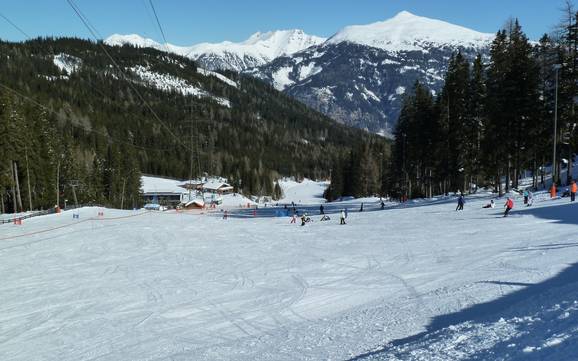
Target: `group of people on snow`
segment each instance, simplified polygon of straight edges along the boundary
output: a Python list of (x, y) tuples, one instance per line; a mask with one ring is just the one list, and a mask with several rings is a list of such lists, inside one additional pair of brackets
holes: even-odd
[[(560, 197), (562, 198), (566, 197), (570, 197), (570, 202), (574, 202), (576, 197), (576, 194), (578, 190), (578, 186), (577, 185), (576, 180), (572, 180), (569, 187), (567, 187), (561, 195)], [(552, 199), (557, 198), (558, 190), (558, 188), (554, 182), (550, 188), (550, 196)]]
[[(561, 197), (570, 197), (570, 201), (573, 202), (575, 201), (577, 190), (578, 192), (578, 186), (575, 180), (573, 180), (570, 185), (562, 195)], [(533, 206), (533, 194), (530, 189), (526, 189), (522, 192), (524, 204), (528, 207)], [(507, 197), (504, 206), (506, 209), (504, 213), (504, 217), (507, 217), (512, 209), (514, 208), (514, 201), (512, 197)], [(464, 194), (460, 192), (457, 202), (456, 211), (463, 210), (465, 202)], [(550, 193), (552, 198), (556, 198), (557, 189), (555, 184), (553, 184)], [(495, 203), (493, 199), (490, 202), (482, 206), (482, 208), (495, 208)]]

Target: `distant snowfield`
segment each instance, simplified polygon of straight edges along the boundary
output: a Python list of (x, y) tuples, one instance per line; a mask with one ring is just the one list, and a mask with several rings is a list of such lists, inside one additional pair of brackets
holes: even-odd
[(501, 218), (501, 199), (497, 209), (481, 209), (488, 197), (468, 198), (464, 212), (455, 212), (455, 199), (424, 201), (373, 212), (350, 212), (347, 225), (340, 227), (334, 214), (329, 222), (314, 221), (304, 227), (289, 223), (289, 218), (228, 218), (187, 213), (104, 210), (104, 219), (94, 219), (101, 208), (81, 208), (79, 221), (72, 218), (72, 211), (25, 220), (22, 226), (0, 225), (0, 352), (3, 360), (342, 360), (368, 353), (360, 359), (403, 360), (513, 359), (524, 360), (568, 360), (578, 355), (578, 242), (576, 237), (578, 205), (562, 200), (537, 202), (533, 208), (523, 208), (519, 200), (511, 218)]
[(325, 203), (326, 201), (323, 197), (324, 190), (329, 186), (329, 182), (322, 181), (318, 182), (307, 179), (305, 179), (301, 182), (297, 182), (293, 180), (286, 179), (279, 182), (285, 196), (278, 203), (289, 203), (293, 202), (297, 204), (314, 204)]
[[(171, 75), (158, 73), (153, 71), (146, 67), (141, 65), (137, 65), (129, 69), (146, 83), (160, 90), (169, 92), (174, 91), (180, 92), (183, 95), (191, 95), (199, 98), (206, 97), (210, 98), (217, 102), (220, 105), (229, 108), (231, 108), (230, 100), (213, 95), (204, 90), (190, 84), (185, 80)], [(204, 72), (203, 75), (207, 75)]]

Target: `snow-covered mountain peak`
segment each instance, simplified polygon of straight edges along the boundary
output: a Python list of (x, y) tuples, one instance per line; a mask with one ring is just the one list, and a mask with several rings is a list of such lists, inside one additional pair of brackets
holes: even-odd
[(119, 34), (113, 34), (103, 41), (110, 46), (116, 46), (131, 45), (137, 47), (149, 47), (156, 48), (161, 45), (155, 41), (151, 39), (143, 37), (137, 34), (129, 34), (125, 35)]
[(460, 26), (437, 20), (415, 15), (407, 11), (402, 11), (390, 19), (365, 25), (355, 25), (345, 27), (329, 39), (326, 44), (334, 44), (347, 42), (374, 47), (390, 51), (427, 51), (427, 47), (434, 46), (438, 47), (459, 46), (476, 48), (487, 46), (495, 35), (482, 33)]
[(266, 33), (258, 32), (252, 35), (240, 44), (248, 46), (257, 46), (262, 48), (266, 48), (271, 50), (269, 55), (273, 57), (288, 55), (314, 45), (320, 44), (327, 39), (315, 36), (306, 34), (302, 29), (291, 29), (289, 30), (283, 30), (264, 32)]
[(161, 50), (168, 50), (174, 53), (192, 58), (201, 62), (203, 66), (210, 69), (227, 68), (239, 71), (252, 67), (263, 65), (280, 56), (289, 55), (305, 49), (311, 46), (323, 43), (327, 39), (307, 34), (301, 29), (293, 29), (264, 32), (258, 32), (252, 35), (246, 40), (238, 43), (227, 41), (216, 43), (202, 43), (186, 47), (167, 44), (165, 46), (151, 39), (147, 39), (135, 34), (127, 35), (115, 34), (106, 39), (105, 43), (112, 46), (120, 46), (128, 44), (138, 47), (149, 47)]

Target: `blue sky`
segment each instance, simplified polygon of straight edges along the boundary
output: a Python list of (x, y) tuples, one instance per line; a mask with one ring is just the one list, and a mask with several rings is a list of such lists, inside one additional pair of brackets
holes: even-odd
[[(518, 17), (524, 29), (531, 39), (537, 39), (544, 33), (550, 31), (560, 18), (564, 0), (287, 0), (283, 1), (271, 0), (153, 0), (168, 42), (180, 45), (189, 45), (201, 42), (238, 41), (246, 39), (254, 32), (281, 29), (300, 28), (311, 34), (329, 37), (345, 25), (365, 24), (390, 18), (403, 9), (415, 14), (443, 20), (484, 32), (494, 33), (510, 17)], [(88, 39), (88, 33), (65, 0), (23, 0), (17, 1), (3, 0), (0, 12), (33, 37), (40, 35), (72, 35)], [(126, 34), (135, 33), (158, 40), (162, 40), (147, 0), (74, 0), (103, 37), (116, 33)], [(7, 40), (23, 40), (24, 36), (7, 23), (4, 19), (0, 18), (0, 38)]]

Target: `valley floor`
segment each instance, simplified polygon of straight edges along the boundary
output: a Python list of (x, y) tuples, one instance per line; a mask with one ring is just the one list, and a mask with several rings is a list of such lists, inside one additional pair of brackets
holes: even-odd
[(2, 360), (340, 360), (352, 358), (377, 360), (522, 359), (567, 360), (578, 353), (578, 206), (565, 199), (539, 202), (525, 209), (519, 200), (511, 217), (502, 218), (502, 209), (481, 209), (490, 196), (468, 198), (464, 212), (455, 212), (455, 199), (440, 199), (378, 209), (377, 204), (367, 204), (371, 212), (349, 212), (348, 224), (341, 227), (335, 213), (329, 222), (315, 221), (303, 227), (290, 223), (287, 217), (231, 217), (225, 221), (218, 215), (182, 213), (104, 210), (104, 218), (97, 218), (98, 208), (81, 208), (80, 219), (73, 219), (72, 211), (25, 220), (22, 226), (0, 224), (0, 352)]

